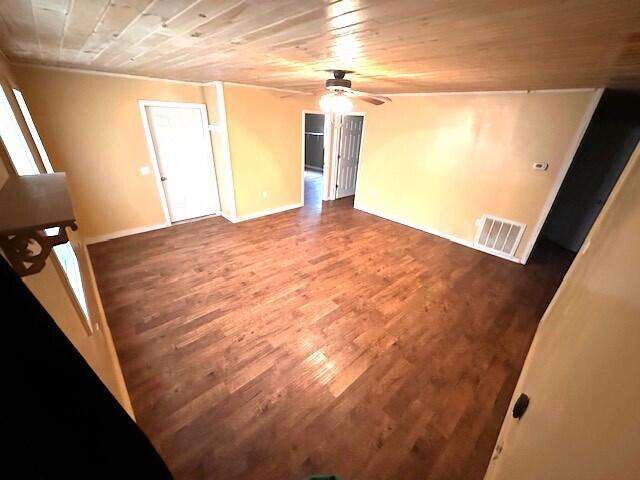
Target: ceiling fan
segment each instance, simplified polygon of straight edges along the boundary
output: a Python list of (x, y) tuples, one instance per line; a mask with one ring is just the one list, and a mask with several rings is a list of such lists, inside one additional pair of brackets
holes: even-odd
[(320, 102), (320, 106), (323, 111), (327, 113), (344, 114), (350, 112), (353, 106), (350, 98), (356, 98), (374, 105), (381, 105), (392, 100), (390, 98), (354, 90), (351, 88), (352, 82), (344, 77), (353, 71), (346, 70), (325, 70), (333, 74), (333, 78), (327, 79), (325, 83), (325, 87), (329, 92), (321, 97)]

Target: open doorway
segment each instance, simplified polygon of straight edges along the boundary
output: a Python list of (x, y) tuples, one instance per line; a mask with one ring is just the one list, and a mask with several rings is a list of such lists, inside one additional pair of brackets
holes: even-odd
[(303, 111), (303, 150), (302, 155), (303, 165), (302, 176), (303, 198), (305, 206), (314, 206), (321, 209), (323, 200), (335, 200), (349, 197), (352, 203), (355, 196), (363, 135), (364, 121), (364, 113), (352, 113), (345, 115), (333, 115), (317, 112)]
[(631, 91), (605, 90), (559, 191), (544, 225), (540, 237), (541, 241), (550, 242), (574, 253), (579, 251), (632, 154), (640, 138), (640, 93)]
[(335, 200), (343, 198), (347, 201), (353, 202), (356, 191), (361, 150), (364, 133), (364, 113), (354, 113), (343, 115), (327, 115), (327, 124), (325, 128), (327, 151), (325, 159), (323, 200)]
[(304, 205), (321, 208), (323, 196), (323, 176), (325, 148), (325, 115), (322, 113), (310, 112), (304, 112), (304, 185)]

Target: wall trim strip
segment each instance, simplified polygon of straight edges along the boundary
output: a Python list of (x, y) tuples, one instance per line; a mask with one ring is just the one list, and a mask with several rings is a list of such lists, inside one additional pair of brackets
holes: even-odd
[[(223, 156), (222, 161), (225, 163), (229, 173), (227, 187), (232, 192), (233, 202), (230, 207), (231, 209), (229, 216), (236, 219), (237, 213), (237, 202), (233, 170), (233, 165), (231, 157), (229, 134), (223, 83), (219, 81), (213, 82), (210, 86), (215, 87), (220, 127), (223, 143)], [(228, 216), (222, 215), (226, 218)]]
[(170, 83), (197, 86), (202, 86), (206, 84), (200, 82), (181, 80), (168, 79), (164, 78), (111, 72), (87, 69), (40, 64), (21, 62), (10, 62), (10, 65), (21, 67), (30, 67), (43, 69), (60, 71), (70, 73), (104, 76), (117, 77), (137, 80), (165, 82)]
[(591, 88), (578, 88), (556, 89), (521, 90), (506, 90), (484, 91), (462, 91), (440, 92), (427, 92), (405, 93), (386, 93), (385, 96), (390, 97), (401, 97), (424, 96), (439, 96), (462, 95), (487, 95), (536, 93), (560, 93), (579, 92), (596, 91), (604, 87), (593, 87)]
[[(253, 88), (276, 91), (284, 93), (312, 96), (315, 93), (292, 89), (287, 89), (219, 80), (215, 80), (203, 82), (183, 80), (179, 80), (130, 74), (103, 71), (60, 66), (14, 61), (9, 60), (8, 63), (14, 66), (22, 66), (63, 71), (74, 73), (100, 75), (142, 80), (166, 82), (198, 86), (213, 86), (218, 82), (223, 82), (228, 85), (242, 87)], [(436, 96), (461, 95), (476, 95), (481, 94), (485, 95), (500, 94), (543, 93), (581, 92), (603, 89), (603, 85), (598, 87), (572, 88), (562, 89), (518, 90), (474, 91), (460, 91), (396, 93), (383, 93), (387, 97)]]
[(266, 216), (270, 215), (284, 212), (290, 210), (299, 208), (304, 205), (301, 203), (297, 203), (260, 211), (254, 212), (237, 217), (233, 220), (227, 217), (226, 218), (234, 223), (237, 223), (255, 219)]
[[(237, 87), (253, 88), (274, 91), (283, 93), (287, 93), (296, 95), (313, 96), (315, 93), (301, 91), (299, 90), (264, 86), (241, 83), (225, 81), (222, 81), (224, 84)], [(216, 81), (203, 84), (206, 85), (210, 85), (215, 84)]]
[(118, 238), (137, 234), (160, 229), (170, 227), (172, 224), (166, 224), (163, 223), (159, 224), (149, 225), (127, 229), (120, 230), (108, 233), (86, 238), (84, 243), (88, 245), (99, 243)]

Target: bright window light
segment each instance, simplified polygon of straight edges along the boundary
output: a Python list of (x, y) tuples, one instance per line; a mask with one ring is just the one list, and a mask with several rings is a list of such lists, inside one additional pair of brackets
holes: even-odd
[(85, 320), (89, 319), (89, 314), (82, 282), (78, 260), (76, 255), (70, 242), (68, 242), (54, 247), (54, 251), (64, 271), (70, 286), (85, 316)]
[(52, 173), (54, 172), (46, 151), (36, 128), (22, 94), (19, 90), (13, 89), (14, 94), (35, 144), (47, 173)]
[(0, 88), (0, 135), (14, 167), (18, 175), (32, 175), (40, 173), (36, 163), (17, 122), (16, 118), (6, 95), (4, 89)]

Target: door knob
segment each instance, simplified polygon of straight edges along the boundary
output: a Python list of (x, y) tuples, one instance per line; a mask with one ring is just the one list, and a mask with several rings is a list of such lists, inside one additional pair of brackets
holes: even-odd
[(513, 417), (519, 420), (525, 413), (529, 405), (530, 400), (528, 395), (522, 392), (518, 398), (515, 403), (512, 411)]
[(160, 180), (164, 182), (164, 180), (165, 182), (167, 178), (165, 176), (161, 176), (160, 179)]

